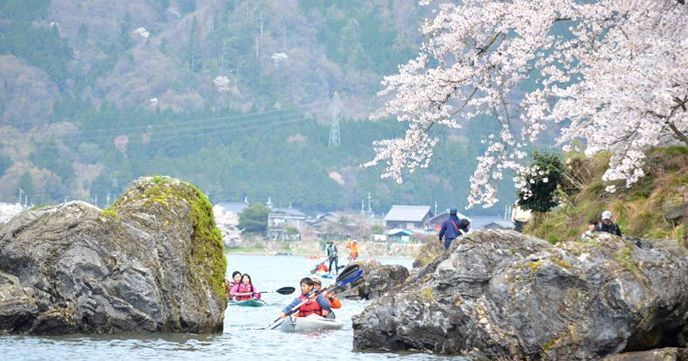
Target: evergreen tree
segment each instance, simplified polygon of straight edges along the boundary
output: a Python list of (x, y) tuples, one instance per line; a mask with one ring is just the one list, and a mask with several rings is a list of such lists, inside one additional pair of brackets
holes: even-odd
[(241, 212), (239, 222), (239, 228), (243, 229), (243, 232), (264, 234), (267, 230), (269, 209), (261, 203), (252, 203)]

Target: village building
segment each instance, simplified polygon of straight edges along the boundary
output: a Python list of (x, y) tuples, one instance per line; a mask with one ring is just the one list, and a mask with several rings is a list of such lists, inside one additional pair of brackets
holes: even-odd
[(384, 217), (385, 225), (385, 229), (389, 230), (397, 228), (409, 230), (422, 230), (426, 228), (427, 222), (432, 215), (430, 206), (395, 205), (394, 205)]
[(470, 226), (471, 230), (485, 229), (500, 230), (512, 230), (515, 228), (513, 222), (506, 220), (501, 217), (491, 216), (476, 216), (468, 218), (471, 221)]
[(300, 240), (300, 234), (307, 227), (306, 214), (299, 210), (289, 207), (291, 208), (273, 208), (268, 215), (267, 237), (271, 239), (280, 240)]

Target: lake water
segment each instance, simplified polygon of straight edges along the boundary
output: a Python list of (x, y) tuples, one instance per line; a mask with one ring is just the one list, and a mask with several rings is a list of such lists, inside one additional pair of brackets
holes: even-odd
[[(0, 336), (0, 360), (164, 360), (304, 360), (313, 359), (338, 360), (388, 360), (393, 359), (414, 360), (464, 360), (460, 358), (445, 357), (427, 354), (365, 353), (353, 351), (353, 332), (351, 326), (351, 316), (362, 311), (368, 302), (342, 300), (343, 306), (337, 313), (337, 318), (346, 322), (343, 330), (325, 331), (311, 334), (289, 333), (261, 330), (277, 317), (282, 308), (297, 296), (296, 291), (293, 295), (285, 296), (272, 293), (264, 294), (262, 298), (270, 304), (260, 308), (239, 307), (228, 307), (225, 314), (223, 334), (209, 335), (185, 334), (128, 334), (106, 335), (34, 336)], [(261, 291), (270, 291), (286, 286), (298, 287), (298, 282), (302, 277), (309, 276), (309, 272), (318, 261), (298, 256), (264, 256), (227, 254), (228, 274), (236, 270), (250, 274), (256, 287)], [(412, 260), (403, 258), (378, 258), (382, 264), (400, 264), (410, 268)], [(324, 280), (327, 287), (329, 280)]]

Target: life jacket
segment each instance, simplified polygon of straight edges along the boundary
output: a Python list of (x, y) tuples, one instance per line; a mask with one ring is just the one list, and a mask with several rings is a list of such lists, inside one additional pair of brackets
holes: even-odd
[(323, 316), (323, 311), (319, 303), (315, 300), (310, 300), (302, 294), (298, 297), (301, 302), (309, 300), (299, 307), (298, 317), (305, 317), (311, 314), (315, 314)]
[[(236, 293), (244, 293), (253, 292), (253, 291), (250, 286), (245, 285), (242, 283), (239, 285)], [(235, 296), (236, 300), (239, 301), (250, 300), (254, 298), (252, 294), (250, 295), (239, 295)]]
[(329, 302), (331, 306), (332, 309), (337, 309), (341, 308), (341, 301), (333, 295), (331, 294), (329, 294), (326, 298)]

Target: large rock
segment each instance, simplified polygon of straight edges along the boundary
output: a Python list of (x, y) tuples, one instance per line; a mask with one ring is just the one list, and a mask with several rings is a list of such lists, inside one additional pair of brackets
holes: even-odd
[(409, 271), (406, 267), (399, 265), (382, 265), (376, 261), (358, 262), (364, 273), (360, 281), (355, 282), (351, 287), (339, 294), (340, 297), (359, 300), (364, 299), (368, 300), (378, 298), (396, 287), (401, 286), (409, 275)]
[(668, 346), (685, 346), (688, 333), (688, 253), (673, 242), (630, 241), (606, 234), (595, 235), (589, 241), (572, 242), (553, 246), (542, 240), (510, 231), (479, 231), (468, 235), (443, 255), (409, 278), (399, 292), (377, 300), (353, 319), (355, 350), (417, 350), (445, 354), (460, 354), (488, 359), (509, 358), (532, 360), (588, 360), (623, 351), (645, 350)]
[(218, 332), (222, 330), (225, 306), (223, 283), (226, 265), (219, 230), (215, 227), (211, 206), (204, 194), (189, 184), (165, 176), (138, 179), (111, 208), (103, 210), (83, 202), (75, 202), (23, 212), (0, 227), (0, 273), (0, 333), (58, 334), (81, 332), (107, 333), (129, 331), (198, 332)]
[(616, 354), (603, 358), (602, 361), (688, 361), (688, 349), (682, 348), (664, 348), (646, 351), (631, 352)]

